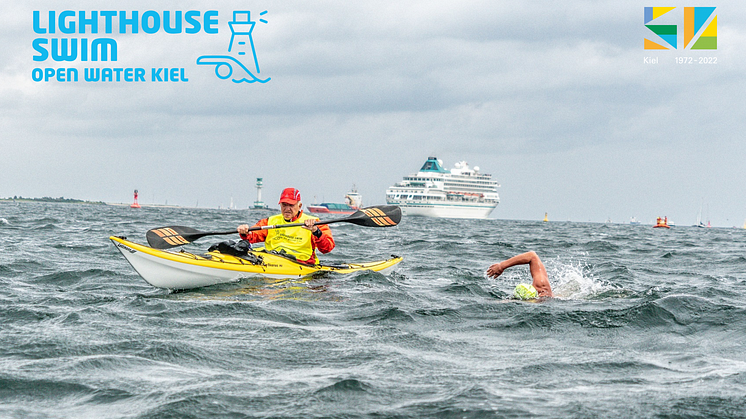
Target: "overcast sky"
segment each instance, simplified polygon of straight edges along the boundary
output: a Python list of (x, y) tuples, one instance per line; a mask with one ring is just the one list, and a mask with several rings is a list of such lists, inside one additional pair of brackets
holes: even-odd
[[(683, 6), (716, 6), (718, 50), (643, 50), (643, 39), (657, 37), (644, 26), (644, 7), (656, 5), (639, 1), (243, 1), (50, 1), (14, 2), (4, 5), (0, 23), (0, 197), (61, 197), (130, 203), (133, 189), (140, 190), (140, 202), (205, 207), (249, 206), (255, 199), (255, 177), (264, 177), (264, 200), (275, 205), (282, 187), (300, 188), (304, 202), (342, 202), (346, 192), (355, 184), (367, 205), (384, 204), (386, 188), (419, 168), (429, 155), (438, 156), (449, 168), (462, 159), (498, 180), (501, 203), (492, 214), (493, 218), (540, 220), (548, 211), (550, 220), (629, 222), (631, 216), (647, 223), (664, 214), (681, 226), (694, 224), (700, 210), (717, 226), (742, 226), (746, 220), (745, 75), (746, 5), (739, 0), (711, 3), (669, 2), (664, 5), (679, 7), (658, 22), (678, 25), (683, 40)], [(33, 24), (34, 10), (41, 11), (40, 26), (48, 27), (48, 11), (187, 11), (218, 10), (218, 34), (119, 33), (77, 34), (35, 34)], [(248, 10), (256, 24), (252, 33), (261, 78), (270, 77), (269, 83), (235, 83), (217, 78), (213, 67), (195, 64), (202, 55), (227, 55), (233, 11)], [(35, 61), (34, 38), (113, 38), (118, 44), (118, 61)], [(85, 82), (83, 68), (145, 68), (146, 82)], [(34, 68), (79, 68), (79, 82), (33, 81)], [(187, 82), (151, 82), (153, 67), (183, 68)], [(692, 64), (676, 64), (676, 57), (692, 57)], [(699, 64), (699, 58), (717, 58), (717, 64)], [(658, 58), (658, 64), (645, 63), (645, 57)]]

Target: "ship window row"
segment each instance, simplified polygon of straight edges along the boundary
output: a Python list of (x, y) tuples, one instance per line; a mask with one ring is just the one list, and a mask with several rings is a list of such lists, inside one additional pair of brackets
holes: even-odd
[(497, 184), (497, 182), (491, 181), (472, 181), (466, 180), (450, 179), (446, 181), (445, 180), (445, 184), (455, 184), (486, 185), (490, 185)]
[(473, 196), (448, 196), (448, 197), (440, 195), (424, 195), (401, 193), (396, 194), (389, 194), (389, 200), (398, 201), (449, 201), (462, 202), (466, 201), (475, 202), (499, 202), (499, 199), (488, 198)]
[[(393, 190), (386, 195), (395, 195), (393, 194), (401, 195), (405, 195), (422, 194), (423, 191), (420, 189), (400, 189), (396, 190)], [(460, 194), (471, 193), (490, 193), (483, 191), (473, 191), (461, 190), (459, 191), (442, 191), (443, 193), (452, 194), (456, 194), (456, 195)], [(433, 194), (424, 195), (424, 196), (435, 197), (443, 196), (442, 193), (437, 193)]]
[[(495, 189), (498, 185), (496, 182), (492, 183), (473, 183), (451, 182), (444, 182), (443, 187), (449, 188), (447, 187), (454, 188), (456, 187), (461, 188), (469, 188), (490, 189)], [(407, 182), (397, 183), (396, 186), (401, 187), (423, 187), (427, 184), (425, 182), (409, 181)]]
[(403, 179), (407, 181), (423, 181), (444, 182), (442, 181), (450, 182), (454, 182), (477, 183), (482, 184), (497, 183), (488, 178), (480, 180), (472, 178), (468, 178), (462, 179), (456, 177), (452, 177), (444, 178), (446, 177), (434, 178), (428, 178), (416, 176), (412, 177), (404, 177)]
[(496, 183), (490, 179), (486, 177), (481, 179), (469, 178), (465, 178), (461, 179), (457, 177), (450, 177), (428, 178), (416, 176), (411, 177), (404, 177), (403, 180), (408, 181), (431, 181), (436, 182), (449, 181), (453, 181), (473, 183)]

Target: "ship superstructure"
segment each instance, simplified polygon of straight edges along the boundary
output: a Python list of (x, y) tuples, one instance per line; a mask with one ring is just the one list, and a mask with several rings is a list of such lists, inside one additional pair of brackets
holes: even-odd
[(428, 157), (427, 161), (417, 173), (404, 177), (402, 181), (390, 187), (386, 192), (386, 200), (388, 204), (400, 206), (404, 215), (417, 215), (448, 218), (487, 218), (499, 203), (499, 196), (497, 192), (498, 183), (492, 180), (492, 175), (480, 173), (479, 167), (470, 168), (467, 162), (463, 161), (456, 163), (454, 168), (449, 170), (444, 169), (442, 161), (434, 157)]

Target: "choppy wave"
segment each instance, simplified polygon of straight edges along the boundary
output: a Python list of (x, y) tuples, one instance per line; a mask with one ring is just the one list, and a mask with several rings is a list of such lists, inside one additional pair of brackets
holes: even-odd
[[(218, 231), (268, 215), (264, 212), (171, 208), (131, 208), (94, 205), (24, 203), (0, 206), (0, 330), (0, 417), (397, 417), (745, 417), (746, 359), (744, 355), (746, 319), (746, 231), (679, 227), (661, 233), (645, 226), (491, 220), (446, 220), (406, 218), (394, 229), (370, 229), (342, 224), (333, 226), (338, 248), (322, 258), (330, 262), (372, 260), (395, 254), (405, 257), (396, 272), (387, 276), (369, 272), (296, 280), (247, 280), (182, 292), (158, 290), (142, 281), (106, 238), (114, 233), (143, 243), (145, 230), (170, 223)], [(536, 303), (510, 300), (514, 285), (531, 281), (527, 266), (511, 268), (496, 280), (485, 277), (488, 265), (531, 249), (543, 258), (556, 298)], [(186, 247), (201, 252), (214, 241), (207, 237)]]

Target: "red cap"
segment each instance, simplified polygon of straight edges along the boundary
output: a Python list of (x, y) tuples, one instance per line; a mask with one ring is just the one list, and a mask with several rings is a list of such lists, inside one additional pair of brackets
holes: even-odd
[(287, 188), (283, 190), (280, 198), (279, 203), (286, 203), (294, 205), (301, 200), (300, 192), (294, 188)]

